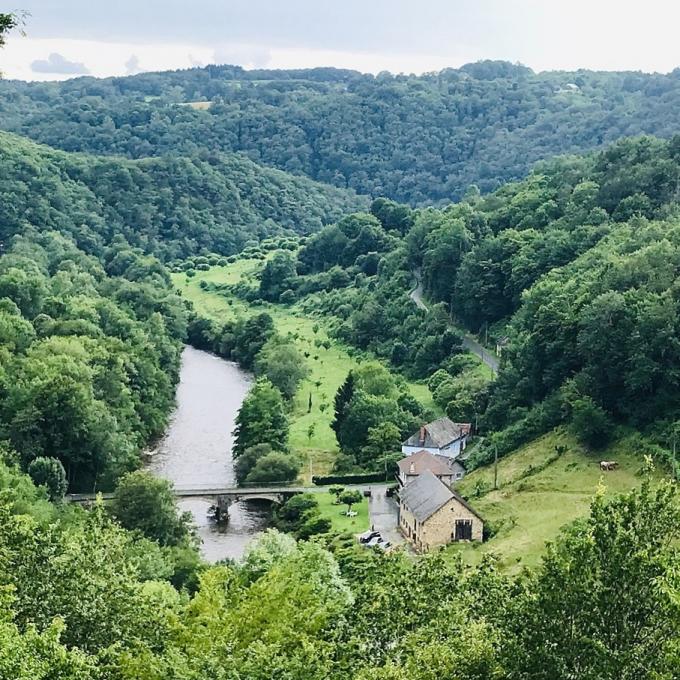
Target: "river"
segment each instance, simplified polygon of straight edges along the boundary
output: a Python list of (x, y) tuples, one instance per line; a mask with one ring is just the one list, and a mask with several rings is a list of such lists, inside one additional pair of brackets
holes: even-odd
[[(167, 432), (152, 456), (148, 467), (155, 474), (171, 481), (176, 487), (191, 488), (229, 486), (236, 486), (231, 454), (234, 420), (251, 383), (250, 377), (235, 364), (187, 346), (183, 351), (180, 378), (176, 398), (176, 407)], [(206, 560), (215, 561), (226, 558), (239, 558), (250, 540), (269, 523), (270, 509), (267, 503), (243, 502), (233, 504), (229, 511), (229, 522), (225, 525), (217, 525), (207, 518), (210, 500), (187, 500), (180, 503), (180, 508), (191, 511), (202, 541), (201, 552)]]

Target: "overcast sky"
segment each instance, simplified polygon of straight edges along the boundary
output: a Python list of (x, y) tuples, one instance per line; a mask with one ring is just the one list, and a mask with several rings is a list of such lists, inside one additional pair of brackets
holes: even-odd
[(481, 59), (502, 59), (522, 63), (536, 70), (580, 68), (669, 72), (680, 65), (680, 2), (674, 0), (295, 0), (14, 0), (18, 8), (28, 11), (24, 37), (13, 35), (0, 55), (0, 69), (6, 77), (35, 80), (61, 79), (83, 74), (103, 76), (217, 63), (233, 63), (249, 67), (288, 68), (318, 66), (336, 66), (377, 73), (382, 70), (422, 73)]

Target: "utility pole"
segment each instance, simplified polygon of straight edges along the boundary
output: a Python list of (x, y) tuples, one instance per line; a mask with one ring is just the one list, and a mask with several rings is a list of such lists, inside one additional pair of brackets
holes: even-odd
[(672, 445), (672, 465), (673, 479), (677, 481), (677, 473), (676, 450), (676, 444), (677, 434), (674, 430), (673, 434)]
[(494, 443), (494, 490), (497, 490), (498, 486), (497, 484), (498, 478), (498, 451), (497, 444)]

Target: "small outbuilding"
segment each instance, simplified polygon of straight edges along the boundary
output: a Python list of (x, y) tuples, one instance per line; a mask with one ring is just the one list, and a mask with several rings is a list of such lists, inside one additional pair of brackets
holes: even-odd
[(423, 450), (434, 455), (445, 456), (451, 458), (456, 458), (464, 451), (471, 431), (471, 423), (455, 423), (447, 417), (442, 417), (421, 427), (419, 431), (415, 433), (402, 444), (402, 454), (411, 455)]
[(399, 525), (400, 531), (413, 545), (417, 551), (422, 552), (457, 541), (481, 541), (483, 537), (483, 520), (479, 515), (461, 496), (435, 476), (431, 471), (427, 470), (400, 490)]

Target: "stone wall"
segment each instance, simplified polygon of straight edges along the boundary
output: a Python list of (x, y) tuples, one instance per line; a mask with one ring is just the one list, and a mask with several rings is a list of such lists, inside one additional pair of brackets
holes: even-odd
[(423, 523), (419, 538), (424, 551), (434, 547), (447, 544), (453, 541), (456, 520), (472, 520), (472, 541), (482, 541), (483, 533), (483, 522), (472, 512), (454, 498), (447, 503)]
[(443, 545), (453, 542), (456, 520), (470, 520), (472, 524), (472, 541), (482, 541), (483, 535), (483, 523), (480, 519), (457, 500), (453, 498), (443, 506), (423, 523), (419, 523), (410, 511), (401, 503), (400, 508), (399, 528), (402, 532), (413, 544), (416, 550), (424, 552)]

